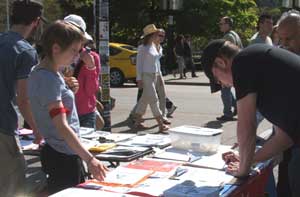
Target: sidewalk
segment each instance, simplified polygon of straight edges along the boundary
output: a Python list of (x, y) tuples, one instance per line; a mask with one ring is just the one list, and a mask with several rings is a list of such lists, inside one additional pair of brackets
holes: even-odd
[(170, 85), (186, 85), (203, 86), (209, 86), (209, 81), (207, 77), (205, 75), (203, 71), (197, 71), (196, 74), (198, 77), (193, 78), (191, 77), (191, 73), (189, 72), (185, 75), (187, 75), (187, 78), (185, 79), (179, 79), (179, 74), (176, 75), (176, 78), (171, 74), (164, 76), (165, 84)]

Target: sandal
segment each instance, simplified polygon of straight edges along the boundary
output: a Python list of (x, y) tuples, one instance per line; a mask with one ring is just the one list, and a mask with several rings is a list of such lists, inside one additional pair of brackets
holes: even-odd
[(148, 129), (148, 127), (141, 123), (136, 123), (135, 125), (134, 123), (134, 128), (137, 129)]
[(167, 125), (163, 124), (159, 126), (159, 133), (165, 134), (169, 134), (168, 130), (171, 128)]
[(163, 123), (167, 125), (170, 125), (172, 123), (167, 119), (163, 119)]

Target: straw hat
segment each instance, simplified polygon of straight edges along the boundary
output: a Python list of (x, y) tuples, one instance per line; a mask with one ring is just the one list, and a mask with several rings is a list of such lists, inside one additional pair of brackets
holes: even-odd
[(150, 24), (146, 26), (143, 28), (143, 35), (140, 37), (143, 38), (148, 35), (159, 31), (154, 24)]

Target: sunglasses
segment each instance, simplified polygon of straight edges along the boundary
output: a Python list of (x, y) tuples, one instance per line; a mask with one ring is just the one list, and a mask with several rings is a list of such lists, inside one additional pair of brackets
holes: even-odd
[(165, 37), (165, 35), (160, 34), (157, 36), (161, 37)]

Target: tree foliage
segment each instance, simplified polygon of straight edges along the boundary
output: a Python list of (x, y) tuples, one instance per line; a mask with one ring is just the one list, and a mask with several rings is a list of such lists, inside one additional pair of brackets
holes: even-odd
[(229, 16), (233, 18), (234, 22), (234, 28), (238, 33), (241, 37), (245, 45), (255, 30), (258, 10), (256, 5), (253, 0), (207, 0), (200, 1), (196, 0), (190, 0), (184, 2), (184, 9), (176, 18), (176, 22), (177, 32), (182, 33), (189, 33), (193, 35), (198, 39), (200, 43), (198, 43), (200, 46), (207, 43), (210, 39), (219, 38), (222, 36), (219, 30), (218, 22), (222, 16)]
[[(219, 30), (218, 24), (220, 17), (227, 15), (234, 19), (234, 28), (239, 34), (246, 45), (247, 41), (256, 30), (255, 28), (259, 13), (267, 9), (259, 9), (256, 4), (257, 0), (183, 0), (183, 7), (180, 11), (161, 10), (160, 6), (161, 0), (110, 0), (110, 35), (112, 41), (130, 43), (136, 45), (142, 32), (142, 28), (149, 23), (153, 23), (162, 28), (167, 28), (168, 15), (173, 15), (175, 23), (174, 29), (177, 34), (191, 34), (194, 40), (200, 47), (204, 45), (211, 39), (218, 38), (222, 36)], [(45, 14), (50, 22), (72, 13), (77, 14), (83, 17), (87, 23), (88, 31), (92, 34), (94, 21), (93, 13), (93, 6), (94, 0), (44, 0), (45, 8)], [(5, 7), (0, 5), (1, 21), (5, 21), (3, 14), (5, 11)], [(274, 8), (270, 11), (278, 16), (281, 10), (277, 8)]]

